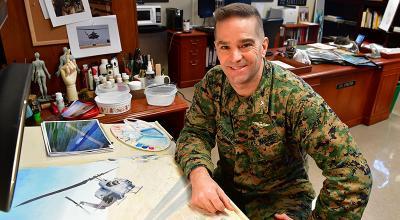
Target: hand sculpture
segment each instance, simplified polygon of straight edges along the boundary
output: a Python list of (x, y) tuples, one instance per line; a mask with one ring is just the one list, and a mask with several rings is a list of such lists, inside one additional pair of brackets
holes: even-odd
[(75, 64), (78, 75), (80, 73), (80, 69), (78, 67), (76, 63), (76, 61), (72, 55), (71, 56), (70, 51), (67, 47), (63, 47), (63, 53), (64, 51), (63, 55), (60, 56), (60, 62), (58, 70), (55, 74), (57, 77), (60, 75), (61, 69), (67, 62), (67, 54), (68, 52), (69, 60), (70, 60)]
[(69, 49), (66, 55), (66, 62), (60, 69), (61, 75), (64, 82), (66, 86), (67, 94), (67, 98), (70, 102), (73, 101), (78, 100), (78, 95), (76, 87), (77, 69), (77, 67), (75, 63), (69, 59)]
[(51, 78), (51, 76), (48, 71), (45, 65), (45, 62), (39, 59), (40, 58), (40, 54), (37, 52), (33, 55), (35, 55), (35, 61), (32, 62), (33, 68), (32, 82), (38, 83), (39, 86), (42, 99), (47, 100), (47, 93), (46, 78), (46, 74), (50, 80)]

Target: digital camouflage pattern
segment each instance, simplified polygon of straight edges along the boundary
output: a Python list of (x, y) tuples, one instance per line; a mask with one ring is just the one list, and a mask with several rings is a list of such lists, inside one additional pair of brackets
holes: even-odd
[[(307, 84), (296, 75), (266, 61), (260, 84), (252, 96), (246, 98), (238, 95), (230, 85), (221, 68), (217, 66), (210, 70), (201, 82), (196, 83), (192, 106), (186, 116), (185, 125), (177, 142), (176, 159), (187, 176), (197, 166), (204, 166), (212, 173), (214, 178), (231, 198), (252, 219), (272, 219), (275, 213), (286, 213), (294, 219), (360, 219), (367, 204), (372, 183), (371, 174), (367, 162), (357, 148), (347, 126), (342, 123), (325, 101)], [(315, 195), (307, 174), (307, 153), (314, 159), (326, 178), (316, 204), (315, 210), (311, 214), (311, 202)], [(215, 172), (211, 159), (211, 150), (217, 143), (220, 159)]]

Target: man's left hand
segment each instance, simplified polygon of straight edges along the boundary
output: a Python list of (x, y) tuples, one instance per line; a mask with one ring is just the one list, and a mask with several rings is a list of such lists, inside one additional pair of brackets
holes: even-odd
[(288, 216), (284, 213), (280, 214), (275, 214), (275, 219), (278, 220), (294, 220)]

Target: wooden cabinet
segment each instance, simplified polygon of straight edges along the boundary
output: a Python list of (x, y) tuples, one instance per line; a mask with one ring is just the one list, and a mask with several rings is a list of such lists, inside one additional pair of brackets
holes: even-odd
[(169, 75), (172, 81), (177, 83), (178, 87), (182, 88), (186, 87), (190, 87), (201, 80), (205, 74), (205, 64), (207, 41), (207, 34), (194, 30), (193, 32), (187, 33), (176, 32), (172, 31), (168, 31), (168, 42), (169, 46), (168, 55), (168, 69)]

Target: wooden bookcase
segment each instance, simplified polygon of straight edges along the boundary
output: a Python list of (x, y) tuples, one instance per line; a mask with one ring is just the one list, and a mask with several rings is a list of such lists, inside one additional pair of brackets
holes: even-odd
[[(400, 26), (400, 9), (398, 8), (391, 27), (388, 32), (387, 32), (376, 27), (379, 23), (373, 27), (364, 25), (365, 27), (360, 23), (360, 28), (359, 32), (367, 36), (367, 40), (371, 42), (376, 42), (383, 45), (387, 47), (400, 47), (400, 33), (393, 32), (393, 26)], [(364, 11), (369, 10), (374, 14), (373, 19), (378, 13), (378, 17), (382, 17), (385, 11), (388, 1), (389, 0), (374, 1), (370, 0), (365, 2), (364, 7)]]
[(338, 20), (333, 20), (325, 18), (323, 26), (323, 41), (330, 41), (330, 36), (348, 36), (354, 40), (358, 34), (364, 34), (366, 37), (365, 41), (374, 42), (389, 47), (396, 47), (400, 46), (400, 34), (392, 31), (394, 26), (400, 26), (400, 10), (398, 9), (389, 32), (381, 30), (375, 26), (375, 28), (363, 27), (362, 23), (363, 17), (363, 12), (368, 9), (383, 16), (388, 2), (388, 0), (326, 0), (324, 12), (325, 16), (335, 16), (339, 18)]
[(283, 24), (282, 26), (284, 30), (283, 31), (283, 35), (280, 42), (280, 46), (283, 46), (283, 43), (288, 39), (297, 39), (297, 44), (300, 45), (308, 44), (317, 42), (318, 36), (319, 24), (315, 23), (310, 23), (306, 22), (308, 23), (288, 24)]

